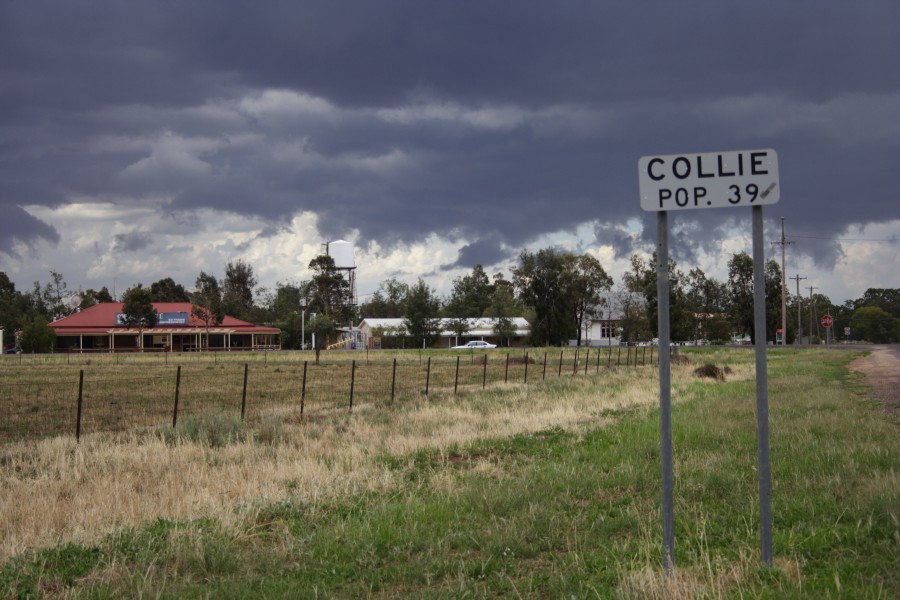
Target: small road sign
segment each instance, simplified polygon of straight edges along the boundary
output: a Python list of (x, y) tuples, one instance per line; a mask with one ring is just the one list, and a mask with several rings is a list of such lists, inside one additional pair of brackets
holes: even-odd
[(829, 315), (824, 315), (821, 319), (821, 325), (824, 327), (828, 328), (832, 327), (833, 323), (833, 317)]
[(762, 149), (695, 154), (644, 156), (639, 161), (640, 204), (643, 210), (652, 212), (709, 208), (766, 205), (777, 203), (780, 197), (777, 153), (772, 149)]

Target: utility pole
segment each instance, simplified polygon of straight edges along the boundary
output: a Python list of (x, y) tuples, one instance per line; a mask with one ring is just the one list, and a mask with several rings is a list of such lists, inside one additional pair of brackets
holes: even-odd
[(791, 278), (792, 280), (796, 280), (797, 295), (798, 328), (798, 334), (797, 343), (802, 345), (802, 329), (801, 306), (801, 301), (799, 281), (802, 279), (807, 279), (807, 277), (800, 277), (798, 273), (795, 277)]
[(785, 237), (784, 224), (784, 217), (781, 217), (781, 237), (780, 241), (771, 243), (781, 246), (781, 274), (782, 278), (781, 287), (781, 307), (782, 325), (781, 329), (782, 333), (782, 346), (786, 345), (787, 334), (786, 319), (786, 279), (785, 264), (786, 246), (795, 242), (787, 241)]
[(808, 288), (810, 292), (809, 322), (810, 344), (812, 339), (813, 331), (813, 318), (814, 308), (813, 291), (818, 288), (814, 286), (809, 286)]

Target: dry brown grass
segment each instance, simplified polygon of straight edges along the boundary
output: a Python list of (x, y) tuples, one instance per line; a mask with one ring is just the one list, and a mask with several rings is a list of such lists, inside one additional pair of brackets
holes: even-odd
[[(557, 383), (502, 386), (452, 396), (446, 393), (389, 408), (371, 405), (358, 408), (350, 416), (345, 411), (323, 412), (301, 424), (293, 411), (275, 407), (260, 417), (254, 436), (218, 446), (177, 440), (159, 430), (142, 433), (88, 435), (79, 444), (69, 437), (3, 445), (0, 473), (0, 512), (4, 517), (0, 530), (0, 562), (28, 549), (49, 547), (67, 541), (90, 543), (115, 530), (135, 526), (160, 518), (178, 520), (212, 516), (228, 528), (254, 516), (258, 507), (287, 498), (314, 504), (319, 500), (366, 490), (389, 490), (398, 486), (398, 471), (385, 466), (383, 455), (400, 457), (424, 448), (442, 451), (482, 438), (506, 436), (558, 427), (573, 430), (602, 423), (610, 409), (653, 406), (659, 399), (656, 367), (614, 370)], [(673, 367), (673, 382), (691, 380), (691, 365)], [(737, 368), (731, 380), (752, 375), (752, 368)], [(453, 487), (450, 477), (442, 485)]]

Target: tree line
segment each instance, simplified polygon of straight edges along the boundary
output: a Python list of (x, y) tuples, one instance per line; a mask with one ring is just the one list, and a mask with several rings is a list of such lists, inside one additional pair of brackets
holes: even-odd
[[(307, 347), (314, 332), (319, 350), (324, 347), (337, 327), (354, 325), (364, 318), (403, 318), (403, 327), (384, 338), (384, 343), (410, 346), (431, 345), (446, 325), (460, 337), (467, 333), (470, 317), (494, 317), (496, 335), (501, 343), (508, 343), (514, 332), (512, 317), (522, 316), (530, 322), (532, 346), (584, 344), (595, 319), (605, 320), (623, 342), (642, 342), (657, 337), (656, 257), (631, 256), (630, 267), (617, 285), (594, 256), (552, 248), (521, 252), (509, 278), (499, 272), (490, 276), (480, 264), (453, 280), (449, 294), (444, 298), (420, 278), (412, 285), (392, 277), (381, 282), (375, 292), (359, 305), (354, 302), (349, 280), (328, 255), (317, 256), (308, 265), (308, 280), (279, 282), (273, 288), (260, 287), (252, 265), (242, 260), (227, 262), (222, 280), (201, 270), (191, 290), (169, 278), (129, 287), (118, 300), (106, 288), (71, 291), (60, 272), (50, 271), (50, 281), (20, 292), (6, 274), (0, 271), (0, 325), (6, 332), (7, 346), (17, 342), (24, 352), (51, 350), (54, 335), (47, 323), (101, 302), (122, 301), (126, 325), (143, 329), (155, 325), (154, 302), (193, 302), (194, 316), (210, 328), (220, 323), (226, 314), (247, 321), (279, 327), (284, 349)], [(684, 273), (673, 259), (669, 261), (671, 340), (725, 342), (744, 335), (753, 336), (753, 260), (744, 252), (731, 255), (726, 281), (719, 281), (695, 267)], [(837, 306), (821, 293), (801, 298), (787, 292), (787, 343), (792, 344), (800, 333), (813, 344), (824, 337), (820, 316), (831, 314), (838, 337), (881, 343), (900, 341), (900, 289), (871, 288), (862, 297)], [(781, 325), (781, 271), (777, 261), (768, 261), (765, 266), (767, 340), (774, 340)]]

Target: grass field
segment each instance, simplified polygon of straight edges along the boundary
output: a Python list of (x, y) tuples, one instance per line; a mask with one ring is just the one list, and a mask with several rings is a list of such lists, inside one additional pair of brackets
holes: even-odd
[[(277, 406), (250, 423), (224, 415), (187, 419), (179, 428), (87, 436), (78, 444), (68, 437), (4, 444), (0, 507), (4, 515), (0, 594), (9, 597), (297, 597), (726, 598), (737, 597), (900, 598), (900, 422), (883, 412), (847, 369), (852, 353), (826, 350), (772, 350), (769, 364), (775, 566), (759, 566), (753, 352), (703, 349), (687, 353), (692, 363), (673, 366), (675, 476), (676, 574), (666, 580), (661, 566), (659, 434), (656, 369), (602, 371), (575, 377), (557, 377), (532, 385), (498, 383), (482, 391), (475, 385), (455, 395), (446, 389), (390, 406), (369, 404), (352, 413), (323, 411), (302, 423)], [(731, 367), (726, 382), (694, 378), (693, 368), (707, 362)]]
[[(34, 355), (0, 356), (0, 443), (80, 433), (127, 431), (158, 426), (188, 417), (214, 413), (227, 417), (243, 416), (252, 421), (276, 408), (312, 416), (367, 405), (385, 405), (419, 399), (423, 395), (438, 391), (477, 389), (500, 383), (534, 383), (546, 379), (596, 373), (602, 368), (651, 365), (654, 356), (652, 348), (598, 349), (569, 349), (552, 351), (500, 349), (486, 352), (435, 350), (360, 352), (328, 351), (317, 365), (311, 352), (225, 353), (161, 353)], [(81, 420), (77, 416), (81, 393)]]

